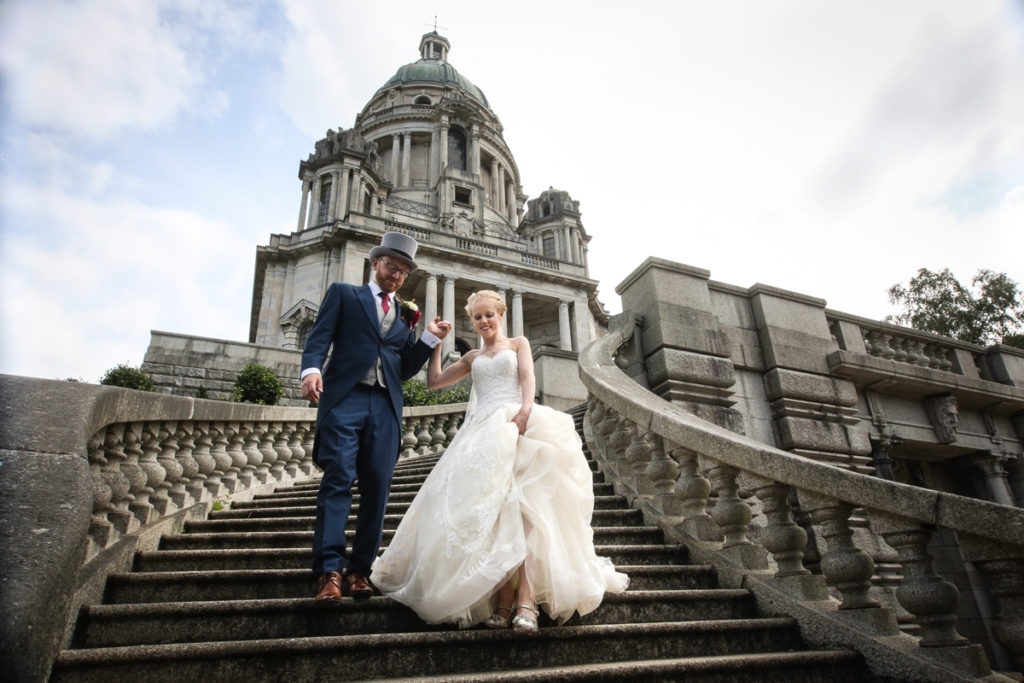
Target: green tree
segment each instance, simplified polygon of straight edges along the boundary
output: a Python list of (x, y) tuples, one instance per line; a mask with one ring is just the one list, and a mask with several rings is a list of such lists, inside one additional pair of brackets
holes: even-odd
[(99, 384), (121, 387), (146, 391), (155, 391), (155, 386), (147, 374), (139, 368), (131, 367), (126, 363), (122, 363), (106, 371)]
[(264, 405), (276, 405), (284, 393), (284, 389), (280, 381), (271, 369), (261, 365), (253, 363), (248, 365), (241, 371), (236, 379), (234, 387), (231, 393), (231, 400), (235, 402), (246, 402)]
[(960, 283), (948, 268), (936, 273), (922, 267), (906, 286), (900, 283), (893, 285), (888, 292), (890, 302), (902, 306), (903, 313), (885, 317), (887, 321), (981, 345), (1001, 343), (1024, 347), (1024, 295), (1015, 282), (1005, 274), (982, 269), (972, 278), (970, 289)]

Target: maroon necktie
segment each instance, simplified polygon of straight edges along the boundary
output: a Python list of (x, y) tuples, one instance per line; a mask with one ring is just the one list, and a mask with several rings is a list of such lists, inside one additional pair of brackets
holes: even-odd
[(380, 296), (382, 300), (381, 305), (385, 316), (388, 314), (390, 306), (390, 298), (386, 292), (381, 292), (379, 296)]

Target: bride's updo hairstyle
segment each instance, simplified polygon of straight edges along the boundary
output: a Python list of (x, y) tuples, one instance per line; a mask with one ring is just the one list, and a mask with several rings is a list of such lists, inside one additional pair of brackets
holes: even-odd
[(494, 305), (495, 309), (499, 314), (504, 315), (507, 309), (507, 307), (501, 296), (497, 292), (490, 290), (480, 290), (471, 294), (468, 298), (465, 309), (468, 315), (472, 318), (472, 310), (475, 303), (480, 300), (490, 300)]

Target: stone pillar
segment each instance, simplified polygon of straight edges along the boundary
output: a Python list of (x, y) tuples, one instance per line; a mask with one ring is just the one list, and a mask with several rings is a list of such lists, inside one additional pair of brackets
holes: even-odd
[(496, 208), (501, 215), (505, 212), (506, 202), (505, 189), (506, 191), (506, 171), (504, 166), (499, 166), (499, 170), (497, 182), (498, 203)]
[(437, 275), (433, 273), (426, 273), (425, 296), (423, 319), (425, 325), (434, 319), (437, 315), (438, 308), (437, 303)]
[(319, 208), (319, 201), (320, 181), (319, 177), (314, 180), (312, 187), (312, 195), (311, 200), (309, 203), (309, 209), (307, 221), (307, 227), (311, 227), (315, 224), (315, 220), (318, 216)]
[(298, 219), (297, 226), (297, 231), (301, 231), (305, 229), (306, 225), (306, 213), (310, 190), (310, 184), (308, 180), (303, 180), (301, 193), (302, 195)]
[(499, 164), (497, 158), (492, 157), (491, 164), (490, 203), (493, 208), (497, 209), (498, 205), (498, 182)]
[(1008, 474), (1004, 464), (1004, 459), (992, 453), (979, 453), (963, 457), (962, 461), (966, 463), (979, 486), (983, 498), (1004, 505), (1015, 506), (1014, 496), (1008, 481)]
[(572, 256), (571, 233), (569, 226), (565, 225), (563, 228), (562, 237), (563, 235), (563, 250), (561, 254), (562, 259), (566, 261), (573, 261)]
[(511, 311), (512, 309), (512, 337), (524, 336), (524, 327), (522, 303), (522, 292), (513, 290)]
[(397, 187), (399, 184), (400, 179), (399, 175), (401, 151), (400, 144), (400, 135), (396, 133), (392, 135), (392, 147), (391, 170), (390, 178), (392, 183)]
[(570, 332), (569, 302), (562, 300), (559, 303), (558, 313), (559, 325), (560, 349), (564, 350), (572, 350), (571, 331)]
[[(455, 277), (445, 275), (443, 283), (443, 319), (454, 322), (455, 316)], [(443, 346), (442, 351), (442, 360), (448, 356), (454, 348), (454, 334), (448, 334), (442, 341)]]
[(339, 188), (339, 196), (340, 202), (339, 213), (339, 217), (344, 218), (348, 211), (350, 193), (349, 189), (351, 181), (351, 168), (345, 168), (341, 177), (341, 185)]
[(471, 128), (469, 169), (478, 179), (480, 175), (480, 132), (478, 124), (473, 124)]
[(440, 133), (439, 150), (439, 174), (444, 177), (448, 164), (448, 142), (449, 120), (446, 115), (441, 117), (439, 132)]
[(328, 210), (328, 219), (332, 220), (338, 217), (336, 213), (340, 174), (338, 171), (331, 171), (331, 191)]
[(506, 306), (506, 314), (503, 315), (502, 324), (502, 331), (507, 337), (509, 332), (507, 308), (508, 307), (506, 291), (504, 288), (496, 288), (497, 292)]
[(401, 167), (401, 186), (406, 187), (410, 186), (411, 168), (411, 139), (412, 135), (409, 131), (403, 134), (403, 149)]
[(361, 198), (361, 187), (363, 182), (362, 175), (362, 171), (360, 168), (352, 169), (352, 173), (349, 184), (349, 199), (348, 208), (349, 212), (355, 211), (357, 212), (361, 210), (360, 202)]
[(363, 212), (363, 204), (366, 193), (366, 186), (367, 186), (365, 177), (360, 172), (358, 188), (357, 200), (354, 206), (356, 211)]
[(505, 195), (506, 207), (505, 214), (510, 223), (515, 224), (515, 217), (516, 213), (515, 209), (516, 205), (515, 196), (514, 183), (510, 178), (506, 183)]
[(579, 234), (578, 229), (574, 228), (570, 230), (571, 260), (575, 263), (582, 263)]

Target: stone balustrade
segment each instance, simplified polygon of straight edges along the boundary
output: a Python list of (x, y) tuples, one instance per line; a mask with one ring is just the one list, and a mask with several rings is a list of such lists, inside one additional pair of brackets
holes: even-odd
[[(936, 533), (953, 532), (959, 538), (963, 558), (974, 565), (989, 584), (995, 601), (992, 633), (1011, 661), (1009, 666), (1024, 670), (1024, 510), (898, 483), (795, 455), (702, 419), (686, 408), (659, 397), (633, 378), (642, 328), (632, 313), (614, 317), (608, 335), (588, 346), (580, 357), (580, 375), (591, 394), (583, 426), (592, 450), (607, 478), (671, 538), (687, 545), (695, 559), (715, 564), (724, 584), (750, 588), (765, 612), (790, 615), (800, 622), (802, 632), (811, 642), (857, 648), (877, 675), (902, 680), (1007, 680), (993, 673), (981, 644), (968, 642), (956, 629), (957, 588), (937, 572), (928, 547)], [(872, 582), (879, 538), (897, 555), (900, 566), (893, 605)], [(813, 574), (803, 554), (808, 545), (807, 529), (813, 530), (820, 559)], [(917, 364), (929, 357), (922, 347), (913, 349)], [(808, 526), (797, 523), (794, 512), (810, 520)], [(913, 626), (901, 631), (897, 617)]]
[[(44, 680), (58, 649), (67, 638), (80, 605), (99, 601), (108, 575), (129, 571), (136, 551), (154, 549), (161, 535), (175, 532), (188, 520), (205, 518), (212, 507), (226, 506), (280, 486), (311, 479), (318, 474), (311, 457), (316, 409), (281, 406), (262, 406), (157, 394), (89, 384), (0, 376), (0, 534), (4, 540), (0, 561), (5, 619), (0, 620), (0, 651), (12, 680)], [(406, 408), (401, 458), (411, 458), (442, 453), (461, 423), (466, 404)]]

